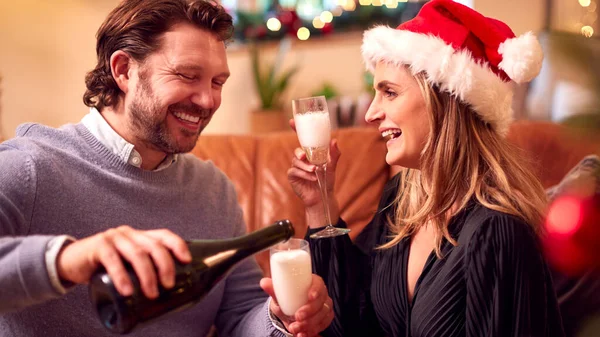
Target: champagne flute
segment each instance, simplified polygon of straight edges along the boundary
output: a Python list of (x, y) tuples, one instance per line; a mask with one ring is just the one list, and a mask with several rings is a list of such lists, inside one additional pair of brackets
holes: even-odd
[(327, 191), (326, 172), (329, 152), (331, 133), (330, 119), (326, 101), (324, 96), (311, 97), (292, 100), (293, 110), (293, 114), (297, 133), (300, 144), (305, 152), (310, 163), (316, 166), (316, 174), (319, 188), (324, 209), (326, 228), (309, 236), (312, 238), (324, 238), (337, 236), (346, 234), (350, 231), (349, 229), (337, 228), (332, 225), (330, 214)]
[(283, 313), (290, 318), (294, 316), (298, 309), (308, 302), (308, 294), (312, 281), (312, 268), (309, 245), (306, 240), (293, 238), (274, 246), (270, 250), (270, 262), (273, 287), (278, 303)]

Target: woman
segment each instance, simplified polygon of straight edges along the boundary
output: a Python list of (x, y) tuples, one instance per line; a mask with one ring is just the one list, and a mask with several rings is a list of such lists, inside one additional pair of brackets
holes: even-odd
[[(377, 27), (365, 32), (362, 51), (365, 62), (374, 75), (375, 97), (366, 115), (366, 120), (378, 126), (387, 143), (386, 163), (405, 168), (386, 185), (376, 215), (353, 244), (347, 235), (324, 239), (309, 239), (316, 271), (326, 282), (334, 303), (336, 318), (323, 336), (499, 336), (563, 336), (563, 330), (551, 279), (537, 242), (546, 205), (543, 187), (504, 137), (511, 119), (511, 81), (526, 83), (538, 74), (543, 56), (537, 40), (530, 33), (517, 38), (506, 25), (449, 0), (434, 0), (424, 5), (416, 18), (395, 28)], [(287, 178), (304, 203), (311, 235), (323, 225), (314, 168), (298, 148)], [(332, 141), (329, 170), (334, 171), (340, 152)], [(332, 199), (332, 218), (339, 215), (337, 203)], [(336, 226), (346, 227), (341, 218)]]

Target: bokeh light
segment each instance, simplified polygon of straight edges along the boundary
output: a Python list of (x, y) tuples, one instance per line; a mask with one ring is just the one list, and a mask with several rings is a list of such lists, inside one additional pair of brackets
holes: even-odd
[(324, 23), (328, 23), (332, 22), (333, 18), (333, 14), (329, 11), (323, 11), (320, 16), (320, 20)]
[(589, 38), (593, 36), (594, 32), (594, 29), (590, 26), (583, 26), (581, 29), (581, 31), (582, 35)]
[(549, 233), (553, 233), (567, 235), (573, 234), (580, 227), (582, 218), (582, 209), (580, 201), (574, 197), (566, 197), (558, 200), (553, 204), (549, 211), (547, 216), (546, 227)]
[(313, 26), (318, 29), (322, 29), (323, 28), (325, 24), (321, 19), (320, 17), (315, 17), (312, 22)]
[(269, 19), (268, 19), (266, 24), (268, 29), (272, 31), (279, 31), (281, 28), (281, 22), (276, 18), (271, 18)]
[(354, 11), (356, 8), (356, 3), (352, 0), (347, 0), (345, 4), (343, 6), (343, 10), (348, 11)]
[(305, 27), (300, 27), (297, 32), (297, 36), (299, 40), (308, 40), (309, 36), (310, 38), (310, 33), (309, 29)]

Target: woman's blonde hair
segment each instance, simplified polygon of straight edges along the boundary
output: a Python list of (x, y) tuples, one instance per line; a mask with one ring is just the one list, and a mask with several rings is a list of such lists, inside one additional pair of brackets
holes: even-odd
[[(441, 258), (441, 245), (444, 238), (453, 244), (457, 243), (450, 235), (447, 224), (451, 216), (462, 210), (473, 197), (485, 207), (519, 217), (532, 226), (536, 233), (540, 233), (542, 217), (546, 207), (546, 199), (543, 187), (519, 149), (500, 136), (467, 105), (460, 102), (450, 94), (431, 86), (427, 81), (425, 74), (420, 73), (415, 76), (425, 100), (430, 122), (430, 135), (421, 155), (420, 170), (404, 169), (400, 181), (399, 192), (394, 202), (396, 210), (394, 219), (389, 219), (394, 236), (392, 240), (379, 248), (390, 248), (428, 222), (436, 228), (436, 254)], [(458, 209), (453, 209), (454, 204), (458, 204)]]

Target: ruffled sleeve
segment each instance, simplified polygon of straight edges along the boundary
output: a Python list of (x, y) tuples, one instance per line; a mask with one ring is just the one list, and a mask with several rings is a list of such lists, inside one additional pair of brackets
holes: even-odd
[[(335, 318), (329, 328), (321, 334), (326, 337), (342, 337), (365, 336), (376, 337), (384, 335), (374, 311), (370, 293), (372, 272), (373, 250), (385, 239), (386, 227), (385, 219), (389, 212), (393, 212), (393, 207), (388, 207), (396, 197), (399, 175), (386, 184), (377, 212), (374, 217), (352, 243), (348, 234), (331, 238), (310, 239), (310, 235), (321, 229), (310, 229), (306, 237), (310, 244), (314, 272), (323, 278), (334, 304)], [(347, 228), (346, 223), (340, 218), (336, 227)]]

